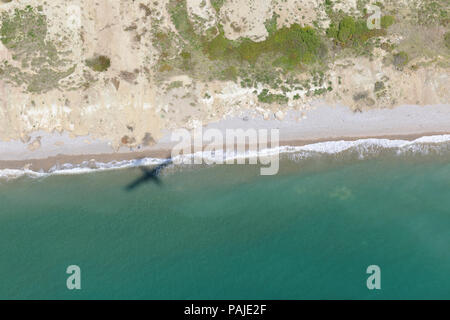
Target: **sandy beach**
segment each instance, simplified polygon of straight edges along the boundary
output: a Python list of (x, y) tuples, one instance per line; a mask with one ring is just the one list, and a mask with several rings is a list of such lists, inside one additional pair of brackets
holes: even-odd
[[(203, 129), (214, 128), (224, 132), (228, 129), (279, 129), (280, 137), (280, 146), (302, 146), (320, 142), (345, 140), (350, 141), (372, 138), (398, 140), (412, 140), (425, 136), (450, 134), (450, 105), (418, 106), (402, 106), (392, 109), (375, 109), (360, 113), (355, 113), (345, 106), (331, 107), (318, 103), (308, 113), (288, 112), (282, 121), (278, 120), (274, 114), (270, 120), (265, 120), (261, 117), (252, 117), (251, 112), (243, 113), (241, 117), (234, 117), (206, 125)], [(92, 139), (88, 136), (80, 137), (71, 137), (67, 134), (36, 132), (31, 138), (39, 141), (39, 146), (34, 150), (30, 149), (29, 145), (19, 141), (5, 142), (0, 142), (0, 169), (27, 169), (35, 171), (47, 171), (56, 166), (62, 166), (66, 164), (78, 165), (87, 161), (106, 163), (112, 162), (145, 158), (167, 158), (171, 152), (171, 148), (177, 143), (171, 141), (171, 133), (167, 132), (154, 146), (148, 147), (140, 146), (136, 148), (121, 148), (116, 151), (112, 148), (110, 142)]]

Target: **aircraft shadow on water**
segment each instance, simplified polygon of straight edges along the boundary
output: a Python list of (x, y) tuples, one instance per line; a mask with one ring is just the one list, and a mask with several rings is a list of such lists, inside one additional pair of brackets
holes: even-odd
[(153, 182), (160, 186), (162, 185), (162, 182), (159, 176), (162, 170), (169, 165), (173, 163), (172, 159), (169, 158), (164, 162), (152, 169), (149, 169), (145, 167), (140, 167), (141, 171), (142, 169), (143, 174), (142, 176), (131, 183), (125, 188), (127, 191), (131, 191), (135, 189), (143, 184), (151, 182)]

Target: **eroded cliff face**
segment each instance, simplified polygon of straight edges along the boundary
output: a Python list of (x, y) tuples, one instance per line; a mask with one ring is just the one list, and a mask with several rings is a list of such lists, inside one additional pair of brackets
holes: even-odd
[(113, 147), (151, 145), (161, 137), (162, 131), (182, 127), (192, 128), (201, 122), (206, 123), (249, 109), (268, 118), (274, 115), (281, 120), (288, 109), (309, 111), (311, 100), (324, 99), (330, 104), (342, 103), (357, 111), (379, 107), (393, 107), (404, 104), (426, 105), (449, 102), (449, 70), (448, 1), (380, 1), (382, 15), (392, 17), (383, 21), (382, 29), (376, 32), (364, 29), (363, 22), (371, 15), (364, 10), (369, 1), (332, 1), (310, 0), (301, 1), (211, 0), (96, 0), (54, 0), (50, 1), (22, 0), (7, 2), (3, 0), (0, 4), (0, 140), (19, 139), (29, 143), (29, 133), (38, 130), (68, 132), (112, 141)]
[[(28, 23), (36, 23), (37, 18), (26, 17), (26, 11), (30, 17), (38, 16), (46, 27), (36, 36), (22, 36), (18, 30), (11, 31), (20, 44), (13, 46), (8, 42), (0, 45), (0, 55), (3, 65), (7, 63), (8, 67), (3, 67), (0, 83), (0, 101), (1, 105), (0, 134), (2, 139), (18, 139), (27, 140), (27, 134), (32, 130), (68, 131), (76, 135), (91, 134), (96, 137), (111, 139), (115, 144), (140, 142), (147, 135), (152, 134), (156, 140), (161, 127), (160, 115), (157, 111), (155, 93), (158, 89), (151, 83), (149, 72), (144, 70), (151, 66), (146, 62), (153, 50), (149, 44), (136, 39), (139, 30), (130, 28), (135, 22), (143, 29), (152, 27), (146, 23), (146, 13), (137, 5), (130, 5), (130, 1), (53, 1), (46, 5), (39, 1), (16, 1), (1, 6), (3, 22), (8, 14), (12, 30), (15, 23), (19, 29), (29, 28), (23, 31), (31, 34), (36, 27), (28, 27)], [(89, 67), (87, 62), (99, 56), (107, 56), (111, 63), (107, 70), (100, 72)], [(47, 47), (55, 48), (49, 61), (41, 61), (42, 57), (49, 54)], [(19, 41), (28, 42), (27, 46)], [(63, 77), (58, 75), (64, 71)]]

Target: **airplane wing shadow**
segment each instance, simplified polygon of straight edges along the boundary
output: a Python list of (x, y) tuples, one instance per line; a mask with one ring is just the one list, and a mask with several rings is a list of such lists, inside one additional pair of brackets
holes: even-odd
[(173, 161), (169, 158), (164, 162), (152, 169), (149, 169), (145, 167), (140, 167), (141, 171), (143, 172), (142, 176), (137, 179), (125, 187), (125, 190), (130, 191), (131, 191), (146, 183), (153, 182), (160, 186), (162, 186), (162, 182), (159, 176), (162, 170), (166, 167), (173, 163)]

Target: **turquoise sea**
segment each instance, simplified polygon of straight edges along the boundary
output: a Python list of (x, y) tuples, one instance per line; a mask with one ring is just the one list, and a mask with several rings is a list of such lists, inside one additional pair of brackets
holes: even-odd
[[(363, 157), (354, 150), (331, 155), (311, 155), (307, 157), (291, 154), (282, 156), (279, 175), (260, 177), (258, 165), (241, 165), (170, 167), (163, 172), (162, 185), (147, 184), (129, 193), (123, 187), (141, 174), (138, 168), (125, 169), (75, 175), (54, 175), (40, 178), (22, 177), (11, 181), (0, 180), (0, 299), (7, 299), (284, 299), (450, 299), (450, 145), (441, 144), (437, 151), (399, 153), (394, 150), (379, 150)], [(66, 286), (66, 267), (77, 264), (81, 269), (81, 290), (68, 290)], [(368, 265), (378, 265), (381, 270), (381, 290), (367, 290)]]

